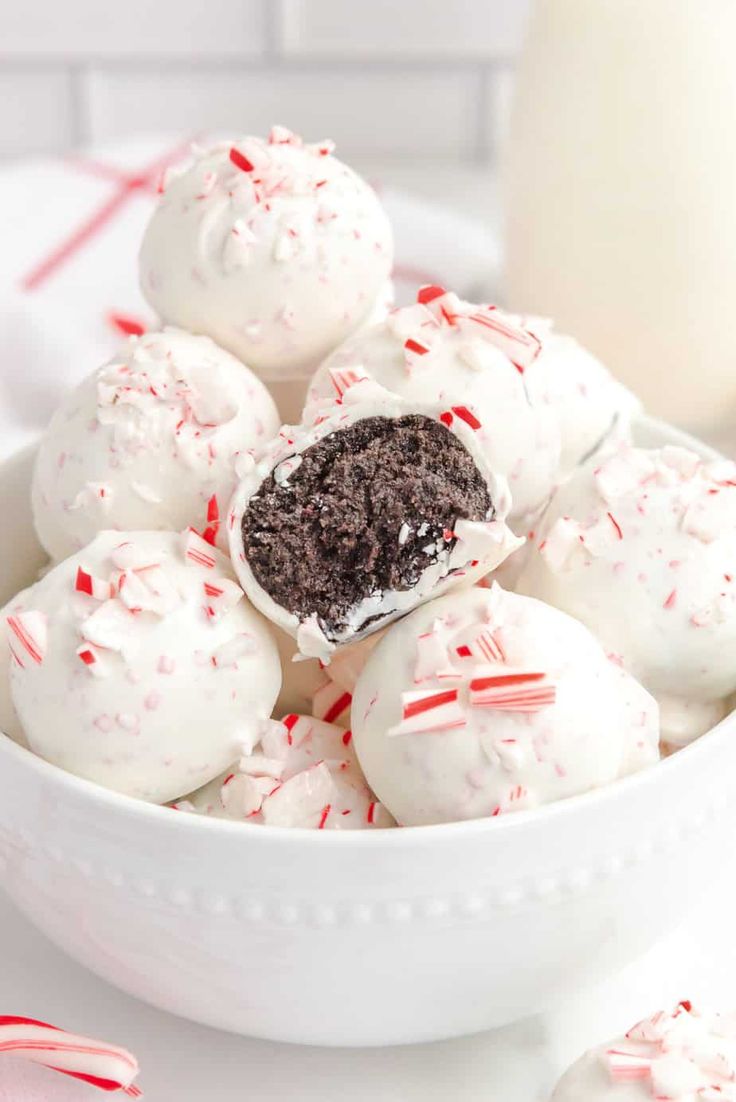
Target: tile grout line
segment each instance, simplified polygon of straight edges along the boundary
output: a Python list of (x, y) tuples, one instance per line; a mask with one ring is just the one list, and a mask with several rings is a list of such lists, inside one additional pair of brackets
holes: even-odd
[(72, 63), (68, 70), (68, 80), (71, 114), (71, 147), (77, 148), (89, 141), (89, 132), (88, 91), (85, 85), (84, 67), (78, 63)]

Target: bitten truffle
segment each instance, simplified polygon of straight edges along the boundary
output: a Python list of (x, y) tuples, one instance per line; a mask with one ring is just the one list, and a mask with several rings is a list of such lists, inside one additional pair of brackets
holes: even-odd
[(278, 625), (296, 637), (301, 653), (328, 659), (333, 648), (377, 629), (448, 586), (469, 582), (496, 566), (517, 544), (505, 523), (509, 503), (506, 483), (490, 469), (475, 439), (475, 418), (461, 406), (450, 410), (408, 403), (366, 379), (346, 388), (341, 400), (322, 409), (312, 425), (283, 428), (273, 448), (245, 476), (235, 496), (229, 521), (232, 559), (243, 586), (256, 606)]

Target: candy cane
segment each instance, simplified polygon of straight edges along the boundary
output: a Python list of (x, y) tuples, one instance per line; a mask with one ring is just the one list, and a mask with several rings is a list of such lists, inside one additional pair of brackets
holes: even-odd
[(330, 368), (329, 373), (333, 386), (337, 394), (338, 399), (342, 399), (346, 391), (351, 387), (362, 381), (369, 379), (369, 374), (360, 365), (355, 367), (335, 368)]
[(97, 600), (102, 601), (109, 599), (114, 595), (114, 586), (109, 582), (95, 577), (88, 573), (80, 566), (77, 571), (75, 582), (75, 591), (92, 597)]
[(428, 345), (420, 341), (413, 338), (408, 338), (404, 343), (404, 358), (406, 370), (410, 371), (420, 363), (424, 357), (429, 353), (430, 349)]
[(219, 505), (217, 495), (212, 495), (207, 504), (207, 526), (202, 534), (203, 541), (211, 545), (215, 545), (220, 525), (220, 516)]
[(316, 690), (312, 698), (312, 713), (314, 717), (327, 723), (341, 724), (341, 720), (349, 720), (350, 711), (352, 700), (352, 695), (330, 679)]
[(66, 1032), (46, 1023), (29, 1018), (13, 1016), (0, 1016), (0, 1053), (12, 1053), (108, 1092), (119, 1091), (131, 1098), (142, 1098), (142, 1092), (133, 1082), (138, 1073), (138, 1062), (132, 1054), (121, 1048)]
[(650, 1077), (653, 1062), (652, 1057), (623, 1050), (611, 1049), (604, 1054), (605, 1062), (612, 1079), (616, 1081), (626, 1081), (646, 1079)]
[(541, 341), (536, 335), (504, 318), (493, 306), (488, 306), (487, 312), (470, 314), (467, 319), (493, 334), (488, 338), (505, 353), (520, 373), (533, 364), (541, 351)]
[(243, 597), (243, 591), (237, 584), (229, 579), (222, 577), (215, 581), (203, 580), (203, 586), (206, 599), (205, 610), (209, 619), (215, 622), (228, 613), (236, 606)]
[(208, 569), (214, 568), (217, 560), (210, 544), (203, 539), (197, 532), (190, 528), (183, 533), (184, 551), (185, 559), (189, 562)]
[(458, 699), (458, 688), (443, 690), (417, 690), (402, 693), (402, 722), (388, 730), (387, 734), (392, 736), (409, 733), (424, 733), (463, 727), (467, 722)]
[(109, 672), (106, 664), (100, 653), (100, 649), (89, 643), (79, 645), (76, 651), (77, 656), (91, 674), (97, 677), (105, 676)]
[(21, 668), (25, 667), (24, 656), (29, 656), (36, 665), (42, 665), (46, 653), (48, 642), (48, 624), (46, 615), (40, 611), (29, 610), (7, 617), (6, 622), (9, 643), (14, 659)]
[(475, 431), (479, 430), (482, 426), (481, 422), (469, 408), (465, 406), (456, 406), (442, 413), (438, 419), (449, 428), (452, 424), (455, 417), (465, 422), (469, 427)]
[(489, 707), (498, 710), (534, 713), (556, 702), (556, 687), (543, 672), (507, 671), (475, 678), (470, 682), (469, 699), (472, 706)]

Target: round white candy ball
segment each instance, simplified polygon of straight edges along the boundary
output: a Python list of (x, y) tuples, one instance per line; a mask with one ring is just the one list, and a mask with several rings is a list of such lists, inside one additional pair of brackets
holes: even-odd
[(429, 603), (389, 629), (369, 658), (353, 694), (352, 721), (358, 756), (370, 785), (401, 825), (417, 825), (486, 817), (534, 807), (605, 784), (657, 760), (657, 706), (651, 697), (629, 676), (607, 659), (599, 646), (582, 624), (539, 602), (494, 588), (475, 587)]
[(129, 339), (115, 359), (85, 379), (62, 403), (41, 441), (33, 475), (32, 498), (34, 520), (39, 540), (56, 561), (80, 549), (100, 530), (177, 530), (189, 525), (210, 533), (221, 547), (226, 548), (225, 514), (237, 481), (235, 467), (238, 456), (258, 450), (275, 434), (279, 423), (275, 405), (262, 383), (244, 365), (207, 339), (172, 328)]
[(210, 336), (253, 367), (263, 379), (275, 380), (307, 374), (368, 317), (384, 290), (392, 268), (393, 250), (391, 227), (376, 194), (356, 173), (331, 155), (332, 144), (307, 145), (284, 128), (274, 127), (267, 141), (251, 136), (197, 153), (192, 167), (170, 179), (146, 231), (140, 255), (141, 286), (149, 302), (164, 320)]
[(206, 783), (257, 741), (280, 689), (280, 670), (276, 646), (264, 621), (247, 603), (224, 556), (193, 534), (101, 532), (87, 548), (54, 568), (28, 592), (23, 611), (5, 620), (6, 633), (15, 659), (10, 669), (13, 701), (32, 751), (70, 772), (126, 794), (154, 802), (169, 801)]
[(673, 446), (651, 451), (625, 446), (603, 459), (585, 464), (558, 490), (540, 527), (518, 583), (518, 589), (562, 609), (585, 623), (610, 653), (660, 700), (664, 741), (682, 743), (706, 731), (723, 712), (720, 700), (736, 690), (736, 467), (727, 461), (705, 462), (693, 453)]

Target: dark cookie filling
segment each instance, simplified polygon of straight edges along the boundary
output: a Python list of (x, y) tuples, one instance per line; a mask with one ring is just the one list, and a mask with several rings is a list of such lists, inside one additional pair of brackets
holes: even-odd
[(420, 414), (393, 419), (373, 416), (333, 433), (301, 453), (301, 463), (285, 484), (278, 485), (272, 473), (250, 500), (242, 521), (243, 550), (257, 582), (277, 603), (303, 620), (315, 612), (328, 639), (338, 637), (351, 611), (365, 598), (388, 590), (407, 591), (416, 585), (423, 571), (457, 543), (451, 532), (458, 518), (479, 521), (492, 520), (496, 512), (484, 479), (468, 451), (444, 425)]

